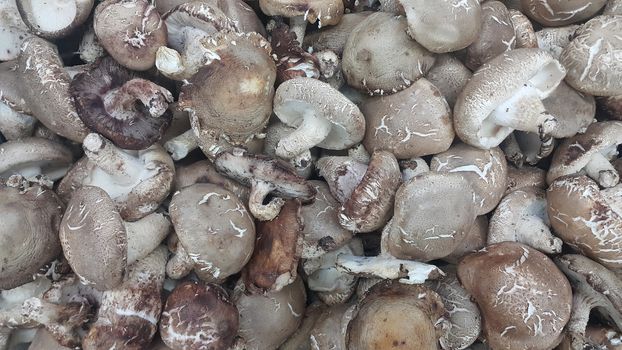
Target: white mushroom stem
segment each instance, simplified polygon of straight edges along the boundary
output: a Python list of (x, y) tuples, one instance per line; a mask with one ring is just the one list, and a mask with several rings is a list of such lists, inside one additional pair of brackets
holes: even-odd
[(127, 181), (138, 178), (144, 167), (140, 160), (118, 148), (109, 140), (96, 133), (91, 133), (85, 137), (83, 144), (83, 148), (88, 159), (94, 163), (108, 174), (119, 179), (123, 179)]
[(261, 221), (268, 221), (274, 219), (279, 214), (281, 209), (285, 202), (282, 198), (275, 197), (267, 204), (263, 204), (264, 200), (268, 196), (270, 192), (274, 190), (274, 186), (268, 182), (256, 180), (253, 180), (249, 200), (249, 209), (252, 215), (257, 219)]
[(198, 143), (193, 130), (190, 129), (185, 132), (169, 140), (164, 144), (164, 148), (171, 154), (172, 159), (176, 161), (184, 158), (192, 151), (199, 147)]
[(34, 117), (16, 112), (4, 103), (0, 102), (0, 132), (4, 135), (7, 140), (14, 140), (26, 137), (32, 136), (37, 121)]
[(433, 265), (411, 260), (404, 260), (395, 258), (389, 255), (382, 255), (374, 257), (367, 257), (342, 254), (337, 257), (336, 263), (337, 269), (355, 275), (362, 277), (376, 277), (384, 279), (399, 279), (399, 282), (407, 284), (421, 284), (430, 279), (434, 279), (445, 275), (439, 268)]
[(536, 133), (540, 135), (548, 135), (557, 127), (557, 121), (552, 115), (548, 114), (541, 100), (539, 90), (529, 84), (524, 84), (512, 97), (505, 101), (494, 110), (488, 118), (496, 124), (504, 126), (517, 130)]
[(305, 36), (307, 21), (306, 14), (305, 16), (301, 16), (291, 17), (289, 20), (289, 26), (291, 31), (296, 35), (296, 39), (301, 47)]
[(161, 242), (165, 239), (169, 232), (171, 225), (169, 221), (163, 214), (157, 213), (153, 213), (137, 221), (124, 223), (127, 235), (127, 264), (128, 266), (150, 254), (155, 249), (159, 246)]
[(166, 275), (172, 279), (180, 279), (184, 277), (190, 273), (194, 267), (194, 263), (191, 258), (187, 252), (179, 242), (177, 248), (174, 253), (170, 258), (167, 263), (166, 268)]
[(177, 49), (184, 51), (181, 53), (174, 49), (163, 46), (158, 48), (156, 52), (156, 67), (161, 73), (170, 78), (176, 80), (183, 80), (188, 79), (194, 75), (202, 66), (207, 65), (216, 60), (220, 60), (218, 53), (205, 47), (200, 41), (209, 35), (200, 30), (186, 30), (185, 47)]
[[(526, 215), (517, 222), (515, 231), (513, 236), (502, 235), (498, 232), (490, 232), (488, 239), (488, 244), (497, 243), (507, 241), (512, 241), (522, 243), (547, 254), (557, 254), (561, 252), (563, 241), (559, 238), (554, 236), (542, 218), (535, 215)], [(505, 230), (501, 233), (509, 233), (513, 230)]]
[(276, 155), (282, 158), (290, 159), (317, 145), (325, 139), (329, 134), (332, 127), (331, 122), (324, 118), (315, 114), (312, 109), (306, 109), (303, 113), (303, 119), (301, 124), (292, 132), (280, 140), (275, 150)]
[(595, 152), (591, 157), (589, 161), (584, 168), (585, 171), (588, 176), (598, 182), (602, 187), (609, 188), (615, 186), (619, 181), (619, 175), (617, 171), (607, 158), (601, 152)]

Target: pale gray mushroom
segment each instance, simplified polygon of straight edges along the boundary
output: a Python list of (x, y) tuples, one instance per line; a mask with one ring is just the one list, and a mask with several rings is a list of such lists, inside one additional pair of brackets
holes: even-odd
[(511, 14), (502, 2), (498, 1), (486, 1), (481, 6), (481, 26), (478, 37), (467, 47), (466, 52), (465, 65), (472, 70), (476, 70), (485, 63), (503, 53), (514, 49), (516, 45), (516, 35), (511, 18)]
[(552, 27), (544, 28), (536, 32), (538, 47), (550, 53), (555, 59), (559, 59), (560, 56), (565, 47), (570, 43), (574, 36), (575, 31), (581, 26), (578, 25), (567, 25), (569, 26), (557, 27)]
[(303, 43), (303, 47), (315, 51), (329, 50), (340, 56), (341, 56), (349, 36), (355, 27), (365, 18), (372, 14), (374, 12), (368, 11), (347, 13), (342, 16), (341, 21), (337, 24), (305, 35)]
[(580, 0), (572, 0), (568, 1), (552, 0), (543, 1), (533, 0), (521, 0), (522, 9), (525, 14), (540, 24), (547, 27), (553, 27), (567, 25), (585, 20), (593, 16), (600, 11), (607, 2), (607, 0), (593, 0), (588, 2)]
[(37, 137), (30, 137), (7, 142), (0, 145), (0, 153), (3, 155), (0, 158), (0, 178), (7, 178), (12, 175), (19, 175), (29, 180), (33, 181), (37, 177), (43, 175), (53, 181), (57, 180), (65, 175), (73, 160), (73, 156), (69, 148), (60, 143)]
[(516, 48), (538, 48), (538, 42), (537, 37), (532, 24), (528, 18), (520, 11), (513, 9), (509, 9), (510, 19), (513, 25), (515, 33), (516, 39)]
[(66, 37), (82, 25), (88, 18), (91, 12), (95, 0), (44, 1), (28, 0), (15, 0), (23, 21), (30, 28), (31, 32), (41, 37), (52, 40)]
[(603, 12), (604, 15), (622, 15), (622, 1), (618, 0), (608, 0), (607, 3)]
[(310, 335), (314, 328), (317, 321), (324, 315), (325, 311), (329, 310), (329, 307), (320, 301), (316, 301), (307, 306), (303, 319), (300, 325), (297, 329), (279, 348), (281, 350), (312, 350), (311, 345)]
[(186, 187), (190, 186), (196, 183), (209, 183), (217, 185), (235, 194), (237, 198), (244, 202), (248, 200), (250, 192), (249, 188), (245, 187), (234, 180), (228, 178), (217, 172), (213, 164), (207, 160), (201, 160), (188, 165), (177, 165), (175, 176), (173, 183), (171, 192), (175, 193)]
[(350, 197), (354, 189), (362, 180), (367, 170), (367, 164), (357, 161), (353, 158), (348, 156), (326, 156), (319, 159), (316, 164), (319, 171), (319, 175), (323, 177), (328, 185), (333, 196), (340, 203), (345, 203)]
[(472, 75), (472, 72), (457, 58), (450, 54), (441, 54), (436, 57), (435, 63), (425, 76), (428, 81), (438, 88), (450, 107), (453, 108), (458, 95), (462, 90)]

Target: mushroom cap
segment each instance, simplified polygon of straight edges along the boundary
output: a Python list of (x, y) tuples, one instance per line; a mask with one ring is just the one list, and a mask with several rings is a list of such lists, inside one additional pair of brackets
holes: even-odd
[(217, 185), (211, 184), (194, 184), (183, 189), (173, 195), (169, 208), (171, 219), (180, 242), (194, 263), (196, 273), (201, 279), (209, 282), (214, 281), (222, 281), (227, 277), (240, 271), (251, 257), (255, 240), (255, 226), (252, 218), (240, 200), (232, 193)]
[(58, 256), (61, 250), (58, 232), (64, 207), (60, 200), (53, 191), (39, 185), (33, 185), (23, 188), (8, 187), (1, 183), (0, 188), (0, 215), (2, 223), (0, 227), (0, 290), (8, 290), (19, 286), (31, 281), (40, 268)]
[(323, 309), (310, 332), (308, 341), (319, 349), (347, 350), (345, 338), (347, 327), (353, 316), (355, 305), (349, 304), (342, 304)]
[(340, 56), (342, 55), (347, 39), (352, 31), (360, 22), (362, 20), (372, 14), (374, 12), (368, 11), (363, 11), (344, 14), (338, 24), (313, 32), (306, 34), (303, 41), (303, 47), (307, 49), (312, 47), (314, 52), (318, 52), (326, 50), (331, 51)]
[(23, 40), (32, 35), (29, 31), (29, 29), (23, 21), (14, 0), (9, 2), (4, 2), (0, 9), (0, 61), (8, 61), (16, 59), (18, 57)]
[(475, 196), (473, 200), (477, 208), (477, 214), (482, 215), (492, 211), (497, 205), (503, 196), (506, 186), (508, 167), (503, 151), (497, 147), (486, 150), (479, 149), (463, 143), (457, 143), (446, 151), (435, 155), (430, 162), (430, 170), (442, 173), (452, 173), (457, 172), (464, 176), (471, 183)]
[(603, 12), (603, 14), (608, 15), (622, 15), (622, 1), (618, 0), (608, 0), (607, 3)]
[(7, 178), (14, 174), (20, 174), (25, 177), (30, 178), (39, 175), (45, 175), (53, 181), (62, 177), (70, 166), (73, 160), (73, 155), (69, 148), (59, 143), (44, 138), (34, 137), (29, 137), (3, 143), (0, 147), (0, 174), (0, 178)]
[(558, 122), (555, 134), (555, 138), (562, 138), (571, 137), (578, 133), (583, 133), (594, 120), (596, 112), (596, 103), (594, 97), (590, 95), (580, 93), (562, 81), (554, 91), (546, 98), (542, 102), (547, 112), (554, 116)]
[(622, 213), (616, 199), (622, 189), (619, 185), (607, 190), (600, 190), (597, 183), (586, 176), (563, 176), (552, 182), (547, 192), (548, 214), (555, 233), (567, 244), (573, 247), (586, 256), (610, 268), (622, 268)]
[(550, 27), (562, 26), (582, 21), (591, 17), (600, 11), (608, 1), (606, 0), (595, 0), (588, 2), (581, 0), (556, 0), (543, 2), (535, 0), (521, 0), (521, 5), (524, 13), (531, 18), (543, 26)]
[(454, 108), (454, 127), (458, 136), (465, 142), (477, 147), (486, 149), (498, 146), (513, 130), (512, 128), (498, 125), (486, 120), (497, 107), (512, 96), (524, 84), (528, 83), (534, 86), (539, 92), (541, 98), (548, 96), (557, 86), (564, 76), (565, 70), (549, 53), (535, 48), (522, 48), (506, 52), (493, 59), (479, 69), (472, 77), (459, 95)]
[(614, 121), (607, 121), (590, 124), (584, 134), (578, 134), (573, 137), (566, 139), (562, 144), (558, 146), (553, 156), (550, 167), (547, 174), (547, 183), (551, 183), (556, 179), (562, 176), (578, 173), (589, 163), (593, 155), (599, 152), (607, 152), (615, 150), (616, 146), (622, 143), (622, 122)]
[(320, 28), (324, 25), (334, 25), (339, 23), (344, 11), (344, 6), (343, 1), (339, 0), (260, 0), (259, 5), (263, 13), (268, 16), (282, 16), (290, 18), (300, 16), (310, 23), (314, 23), (317, 21)]
[(485, 247), (487, 243), (487, 239), (489, 223), (488, 217), (485, 214), (477, 217), (473, 225), (465, 237), (449, 256), (448, 255), (442, 259), (452, 264), (457, 264), (461, 258), (469, 254), (476, 252)]
[(622, 95), (615, 95), (617, 96), (604, 97), (600, 97), (596, 99), (598, 106), (599, 112), (603, 112), (606, 117), (611, 120), (622, 120)]
[(237, 309), (223, 288), (215, 284), (190, 281), (186, 281), (176, 286), (172, 293), (167, 298), (160, 324), (160, 333), (165, 344), (174, 349), (228, 349), (234, 342), (240, 323)]
[(121, 216), (117, 210), (115, 204), (108, 194), (102, 188), (91, 186), (84, 186), (74, 192), (68, 204), (60, 226), (60, 239), (64, 254), (72, 269), (80, 278), (84, 284), (92, 285), (99, 290), (109, 290), (121, 284), (125, 273), (127, 258), (127, 241), (126, 230)]
[(525, 166), (518, 168), (513, 166), (509, 166), (507, 176), (507, 188), (504, 196), (516, 190), (530, 188), (546, 189), (547, 186), (546, 181), (546, 171), (534, 166)]
[(317, 116), (328, 120), (331, 124), (331, 130), (324, 140), (316, 145), (321, 148), (337, 150), (345, 149), (354, 145), (362, 140), (365, 132), (365, 119), (358, 107), (337, 90), (328, 84), (312, 78), (300, 77), (285, 81), (277, 88), (274, 98), (274, 113), (284, 123), (293, 127), (298, 127), (303, 122), (305, 114), (312, 112)]
[(161, 46), (165, 46), (167, 42), (167, 32), (166, 25), (153, 5), (148, 0), (138, 0), (130, 2), (122, 0), (106, 0), (98, 4), (94, 12), (93, 26), (99, 42), (118, 63), (132, 70), (146, 70), (154, 66), (155, 62), (157, 49)]
[(436, 57), (435, 63), (425, 76), (428, 81), (438, 88), (450, 107), (453, 108), (458, 95), (471, 77), (472, 73), (459, 59), (450, 54), (441, 54)]
[(383, 239), (390, 254), (398, 258), (428, 261), (444, 257), (452, 253), (464, 238), (471, 228), (476, 218), (476, 207), (473, 202), (474, 194), (469, 181), (460, 174), (428, 172), (412, 179), (400, 187), (395, 196), (394, 216), (383, 232)]
[(49, 331), (42, 327), (37, 329), (34, 337), (28, 349), (29, 350), (71, 350), (71, 348), (60, 345), (54, 337)]
[(364, 19), (351, 31), (343, 51), (342, 68), (345, 78), (351, 87), (373, 94), (393, 93), (408, 87), (419, 78), (427, 73), (434, 63), (434, 55), (407, 35), (407, 20), (403, 17), (384, 12), (375, 12)]
[(441, 93), (434, 85), (424, 78), (420, 78), (409, 87), (394, 94), (386, 96), (373, 97), (365, 99), (361, 105), (361, 110), (365, 116), (366, 122), (366, 133), (363, 142), (367, 151), (386, 150), (391, 152), (399, 159), (405, 159), (439, 153), (445, 151), (450, 147), (455, 135), (452, 123), (451, 110)]
[(622, 54), (622, 41), (618, 36), (622, 29), (622, 16), (602, 15), (593, 18), (583, 25), (574, 33), (574, 37), (562, 52), (559, 59), (567, 71), (566, 82), (580, 92), (598, 96), (613, 96), (622, 94), (622, 62), (619, 58)]
[(316, 163), (320, 176), (324, 178), (330, 189), (331, 193), (337, 201), (343, 204), (347, 201), (353, 191), (363, 178), (367, 170), (367, 164), (360, 162), (349, 156), (326, 156), (320, 158)]
[(537, 38), (532, 24), (530, 20), (522, 12), (515, 9), (508, 9), (511, 16), (511, 20), (515, 31), (516, 39), (516, 48), (537, 48), (538, 46)]
[(504, 242), (491, 245), (462, 259), (458, 266), (458, 278), (464, 287), (476, 301), (482, 314), (483, 334), (491, 348), (522, 349), (551, 349), (560, 342), (564, 327), (570, 318), (572, 295), (570, 284), (564, 275), (547, 256), (532, 248), (515, 242)]
[(570, 42), (573, 39), (575, 31), (581, 26), (578, 25), (567, 25), (569, 26), (557, 27), (550, 27), (544, 28), (536, 32), (536, 36), (539, 48), (548, 52), (556, 59), (558, 59), (564, 49)]
[(67, 36), (84, 23), (88, 19), (95, 0), (77, 0), (67, 1), (45, 2), (29, 0), (16, 0), (16, 4), (22, 19), (32, 32), (41, 37), (48, 39), (58, 39)]
[(217, 172), (213, 164), (206, 160), (201, 160), (186, 166), (182, 165), (177, 166), (171, 192), (174, 193), (184, 188), (192, 185), (196, 183), (211, 183), (220, 186), (233, 193), (243, 202), (248, 201), (250, 190), (246, 187), (231, 179), (225, 177)]
[(482, 13), (479, 0), (444, 0), (432, 2), (424, 0), (401, 0), (400, 3), (405, 10), (408, 21), (409, 35), (428, 50), (435, 53), (443, 53), (457, 51), (468, 46), (479, 36), (482, 19)]
[(507, 7), (501, 1), (487, 1), (481, 5), (481, 26), (479, 29), (477, 37), (466, 50), (465, 65), (472, 70), (476, 70), (485, 63), (503, 53), (514, 49), (516, 44), (516, 33), (511, 19), (511, 15)]

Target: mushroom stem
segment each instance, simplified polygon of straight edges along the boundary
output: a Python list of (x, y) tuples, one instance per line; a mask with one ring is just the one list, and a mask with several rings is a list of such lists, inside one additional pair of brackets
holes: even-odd
[(126, 179), (133, 179), (137, 178), (144, 167), (137, 158), (132, 157), (131, 155), (118, 148), (107, 139), (96, 133), (92, 133), (87, 135), (83, 142), (83, 148), (88, 159), (96, 164), (100, 168), (111, 176)]
[(363, 277), (376, 277), (384, 279), (399, 279), (399, 282), (407, 284), (421, 284), (430, 279), (437, 279), (445, 274), (436, 266), (412, 260), (404, 260), (395, 258), (389, 255), (382, 255), (374, 257), (370, 257), (342, 254), (337, 257), (336, 263), (337, 269), (347, 273)]
[(549, 227), (545, 223), (542, 218), (533, 215), (529, 216), (523, 217), (517, 226), (516, 236), (517, 242), (522, 243), (545, 253), (550, 254), (557, 254), (561, 252), (563, 241), (559, 238), (555, 237), (551, 232)]
[(572, 345), (572, 349), (583, 349), (583, 345), (585, 342), (585, 334), (591, 310), (598, 304), (590, 299), (588, 295), (581, 291), (575, 291), (573, 298), (572, 313), (569, 321), (567, 324), (566, 329)]
[(199, 147), (193, 130), (190, 129), (185, 132), (169, 140), (164, 144), (164, 148), (170, 153), (173, 160), (177, 161), (184, 158), (192, 151)]
[(525, 157), (521, 149), (515, 134), (511, 133), (501, 144), (500, 148), (501, 147), (505, 154), (507, 159), (512, 163), (518, 167), (522, 167), (525, 159)]
[(249, 209), (252, 215), (257, 219), (261, 221), (268, 221), (274, 219), (279, 213), (285, 202), (282, 198), (278, 197), (271, 199), (269, 203), (263, 204), (264, 201), (268, 194), (275, 189), (271, 183), (259, 180), (253, 180), (249, 201)]
[(298, 155), (320, 143), (329, 135), (331, 128), (331, 123), (326, 119), (315, 114), (311, 109), (308, 109), (303, 112), (304, 115), (303, 120), (296, 130), (295, 130), (280, 140), (275, 150), (276, 155), (282, 158), (290, 159)]
[(190, 273), (194, 267), (194, 263), (191, 258), (181, 244), (178, 244), (176, 249), (174, 253), (170, 258), (166, 266), (166, 275), (172, 279), (180, 279), (184, 277)]
[(128, 81), (120, 87), (107, 92), (103, 98), (103, 102), (104, 106), (107, 111), (118, 111), (118, 113), (110, 113), (119, 118), (124, 118), (123, 112), (136, 109), (135, 104), (137, 100), (143, 104), (152, 117), (158, 117), (163, 115), (168, 108), (168, 103), (173, 102), (173, 96), (169, 91), (147, 80), (136, 78)]
[(619, 181), (619, 175), (617, 171), (607, 158), (601, 152), (595, 152), (591, 157), (589, 161), (584, 168), (588, 176), (598, 182), (600, 186), (607, 188), (614, 187)]
[(17, 112), (12, 109), (4, 103), (0, 102), (0, 132), (4, 135), (7, 140), (13, 140), (31, 136), (33, 133), (37, 120), (31, 116)]
[(127, 264), (128, 266), (150, 254), (153, 250), (157, 248), (164, 239), (168, 235), (171, 225), (164, 215), (159, 213), (153, 213), (135, 222), (125, 222), (124, 225), (126, 229), (127, 239)]
[(307, 23), (306, 15), (304, 16), (299, 16), (291, 17), (289, 21), (289, 25), (290, 29), (296, 35), (296, 39), (301, 47), (305, 36), (305, 35)]
[(496, 124), (512, 128), (516, 130), (537, 133), (541, 135), (547, 135), (554, 131), (557, 125), (557, 120), (547, 112), (541, 100), (537, 89), (529, 84), (525, 84), (510, 98), (496, 108), (493, 112), (490, 117)]

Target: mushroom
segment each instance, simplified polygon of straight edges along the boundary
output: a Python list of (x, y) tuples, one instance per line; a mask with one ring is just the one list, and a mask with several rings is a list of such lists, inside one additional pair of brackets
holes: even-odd
[(128, 267), (128, 272), (122, 284), (114, 289), (104, 292), (98, 312), (96, 320), (91, 326), (88, 333), (81, 342), (84, 350), (121, 347), (128, 350), (141, 349), (150, 344), (157, 330), (157, 326), (162, 308), (162, 289), (164, 281), (167, 252), (166, 247), (160, 246), (154, 250), (148, 255)]
[(544, 190), (547, 186), (546, 181), (546, 171), (537, 167), (529, 166), (518, 167), (510, 166), (508, 167), (507, 184), (507, 188), (504, 196), (516, 190), (535, 188)]
[(206, 160), (201, 160), (186, 166), (182, 165), (177, 166), (171, 192), (175, 193), (186, 187), (190, 186), (196, 183), (209, 183), (217, 185), (235, 194), (237, 198), (244, 202), (248, 200), (250, 191), (248, 188), (231, 179), (225, 177), (217, 172), (213, 164)]
[(170, 215), (182, 249), (178, 250), (168, 264), (167, 271), (171, 271), (174, 265), (185, 262), (184, 273), (178, 276), (169, 276), (175, 278), (181, 278), (193, 269), (200, 279), (210, 282), (219, 282), (241, 270), (251, 257), (255, 240), (255, 226), (251, 217), (242, 203), (234, 194), (217, 185), (211, 184), (195, 184), (184, 188), (173, 196), (169, 209)]
[(567, 327), (567, 339), (573, 349), (585, 349), (590, 342), (587, 338), (586, 330), (591, 313), (594, 308), (618, 329), (622, 328), (622, 281), (612, 272), (603, 266), (581, 255), (567, 254), (556, 259), (557, 265), (567, 276), (571, 282), (574, 292), (571, 317)]
[(513, 26), (515, 31), (516, 41), (515, 48), (538, 48), (538, 44), (537, 37), (532, 24), (528, 18), (520, 11), (513, 9), (509, 9), (510, 17)]
[(34, 34), (47, 39), (58, 39), (69, 35), (83, 24), (88, 18), (91, 12), (95, 0), (42, 1), (30, 0), (15, 0), (22, 19), (24, 22)]
[(102, 188), (114, 201), (124, 220), (135, 221), (155, 211), (160, 204), (168, 195), (174, 175), (174, 167), (171, 159), (161, 146), (155, 144), (144, 150), (139, 151), (123, 150), (118, 148), (110, 141), (98, 134), (91, 133), (84, 139), (83, 148), (86, 156), (77, 161), (60, 183), (58, 187), (58, 195), (67, 202), (76, 190), (83, 186), (96, 186)]
[(603, 13), (605, 15), (622, 15), (622, 1), (618, 0), (608, 0), (604, 10)]
[(442, 258), (443, 260), (455, 265), (465, 256), (483, 249), (487, 245), (487, 241), (489, 222), (487, 215), (482, 215), (477, 217), (473, 225), (465, 237), (455, 249), (452, 253)]
[(446, 151), (435, 155), (430, 162), (430, 170), (442, 173), (460, 173), (470, 182), (474, 192), (473, 203), (477, 208), (477, 215), (483, 215), (493, 210), (497, 205), (501, 199), (506, 188), (507, 170), (507, 164), (503, 152), (498, 148), (493, 148), (486, 150), (479, 149), (462, 143), (457, 143)]
[(61, 251), (58, 233), (63, 211), (63, 205), (61, 201), (52, 190), (37, 184), (31, 184), (15, 176), (9, 184), (0, 183), (0, 232), (0, 290), (11, 289), (29, 282), (42, 266), (52, 261)]
[[(277, 157), (276, 153), (276, 149), (280, 140), (296, 130), (294, 127), (291, 127), (279, 121), (277, 121), (269, 125), (265, 130), (265, 136), (264, 141), (263, 154), (272, 157)], [(295, 168), (298, 175), (305, 178), (309, 178), (314, 168), (314, 156), (310, 150), (308, 150), (288, 160), (289, 164)]]
[(296, 34), (288, 29), (290, 28), (280, 20), (270, 32), (271, 37), (270, 41), (273, 52), (275, 56), (277, 72), (277, 84), (296, 77), (307, 77), (317, 79), (320, 77), (319, 60), (313, 55), (304, 50), (296, 39)]
[(349, 156), (327, 156), (319, 158), (316, 164), (319, 171), (319, 175), (325, 179), (329, 187), (331, 193), (337, 201), (343, 204), (349, 199), (354, 189), (362, 180), (368, 168), (367, 164), (360, 162)]
[(230, 299), (228, 294), (223, 288), (216, 284), (189, 281), (179, 284), (167, 298), (160, 324), (160, 333), (165, 344), (173, 349), (229, 349), (234, 342), (240, 322), (237, 308)]
[(483, 334), (492, 349), (525, 349), (541, 350), (554, 348), (561, 340), (564, 327), (570, 318), (572, 294), (570, 284), (564, 275), (547, 256), (532, 248), (515, 242), (504, 242), (491, 245), (477, 253), (469, 255), (460, 261), (458, 268), (458, 278), (464, 287), (476, 301), (482, 315)]
[(20, 16), (18, 9), (14, 0), (0, 2), (0, 61), (8, 61), (16, 59), (19, 54), (21, 45), (24, 40), (33, 35), (29, 32), (28, 28)]
[(130, 69), (142, 71), (150, 68), (155, 64), (156, 56), (156, 50), (161, 46), (166, 45), (167, 37), (167, 31), (166, 26), (153, 5), (148, 0), (137, 0), (129, 2), (122, 0), (106, 0), (98, 4), (94, 12), (94, 30), (99, 42), (114, 59), (121, 65)]
[(347, 39), (355, 27), (364, 19), (374, 12), (369, 11), (349, 13), (344, 14), (339, 22), (332, 26), (323, 28), (320, 30), (306, 34), (303, 43), (303, 47), (307, 49), (311, 49), (315, 52), (327, 50), (331, 51), (340, 56), (342, 55)]
[(373, 97), (365, 99), (361, 105), (361, 110), (366, 119), (366, 132), (363, 142), (367, 150), (371, 152), (379, 150), (386, 150), (391, 152), (399, 159), (405, 159), (439, 153), (447, 150), (451, 144), (455, 135), (452, 125), (451, 110), (439, 90), (434, 85), (424, 78), (420, 78), (409, 87), (403, 90), (388, 96)]
[(511, 19), (511, 15), (506, 6), (501, 1), (487, 1), (481, 5), (481, 26), (478, 37), (467, 47), (466, 52), (465, 65), (472, 70), (476, 70), (485, 63), (503, 53), (515, 49), (517, 36)]
[[(29, 115), (18, 112), (10, 108), (10, 106), (0, 99), (0, 133), (2, 133), (5, 139), (14, 140), (26, 137), (32, 136), (37, 122), (35, 118)], [(12, 64), (4, 64), (4, 66), (12, 66)], [(0, 63), (0, 69), (1, 71), (3, 65)]]
[(32, 341), (27, 350), (71, 350), (71, 348), (60, 345), (50, 332), (43, 328), (38, 328)]
[(622, 268), (622, 210), (619, 199), (622, 189), (621, 185), (608, 189), (600, 190), (597, 183), (586, 176), (562, 176), (551, 183), (547, 192), (548, 214), (554, 232), (567, 244), (576, 249), (584, 255), (610, 268)]
[(274, 112), (279, 119), (288, 126), (296, 127), (296, 130), (280, 140), (275, 151), (276, 155), (283, 158), (290, 159), (295, 157), (315, 146), (327, 149), (339, 150), (347, 148), (361, 141), (365, 131), (365, 119), (358, 107), (338, 91), (326, 83), (310, 78), (301, 77), (288, 80), (278, 87), (274, 99)]
[(589, 125), (594, 121), (596, 110), (596, 104), (593, 96), (580, 93), (562, 81), (554, 91), (546, 98), (542, 102), (547, 112), (554, 116), (558, 122), (556, 133), (556, 137), (561, 138), (571, 137), (578, 133), (584, 133)]
[(430, 171), (429, 167), (425, 160), (421, 158), (410, 158), (412, 159), (398, 161), (398, 163), (402, 172), (402, 182), (405, 183), (411, 179), (417, 176)]
[(93, 63), (99, 58), (103, 57), (106, 53), (105, 49), (101, 45), (98, 40), (93, 27), (93, 23), (91, 21), (87, 26), (83, 35), (78, 48), (79, 55), (81, 60), (88, 63)]
[(352, 320), (355, 305), (349, 304), (343, 304), (328, 308), (324, 308), (315, 322), (307, 340), (311, 349), (323, 349), (346, 350), (346, 333), (349, 322)]
[(459, 50), (465, 48), (478, 38), (482, 21), (482, 11), (478, 0), (445, 0), (433, 2), (422, 0), (398, 0), (405, 11), (408, 22), (408, 34), (425, 48), (434, 53), (445, 53)]
[[(297, 198), (306, 203), (312, 201), (316, 193), (315, 189), (304, 179), (295, 174), (294, 170), (289, 167), (281, 161), (260, 155), (253, 155), (237, 152), (222, 152), (215, 160), (214, 165), (220, 173), (252, 188), (248, 204), (249, 210), (254, 217), (262, 221), (270, 220), (277, 216), (284, 203), (284, 198)], [(267, 204), (263, 204), (264, 200), (271, 193), (275, 196)]]
[(506, 241), (518, 242), (522, 243), (547, 254), (554, 254), (561, 253), (563, 243), (561, 239), (554, 236), (550, 229), (551, 225), (547, 213), (547, 204), (544, 190), (533, 188), (529, 188), (514, 191), (506, 195), (499, 204), (490, 220), (490, 224), (487, 241), (489, 245)]
[(610, 162), (611, 159), (615, 159), (618, 153), (617, 146), (622, 143), (622, 122), (612, 121), (591, 124), (584, 133), (567, 139), (558, 147), (553, 157), (547, 176), (547, 181), (549, 184), (561, 176), (580, 173), (581, 174), (586, 174), (604, 187), (613, 187), (618, 183), (620, 177), (617, 171)]
[(583, 21), (593, 16), (601, 10), (607, 2), (607, 0), (595, 0), (588, 2), (578, 0), (564, 1), (557, 0), (544, 2), (535, 0), (521, 0), (522, 9), (525, 14), (543, 26), (552, 27), (562, 26)]
[(578, 25), (567, 25), (569, 26), (544, 28), (536, 32), (536, 36), (539, 48), (548, 52), (556, 59), (558, 59), (564, 49), (570, 42), (573, 39), (575, 31), (581, 26)]
[(472, 77), (459, 95), (454, 108), (454, 127), (458, 136), (466, 143), (480, 148), (487, 149), (498, 146), (514, 129), (537, 133), (543, 138), (549, 135), (555, 136), (556, 119), (546, 112), (541, 100), (550, 95), (564, 77), (565, 69), (551, 55), (539, 49), (524, 48), (509, 51), (493, 59), (479, 69)]
[(80, 278), (83, 284), (92, 285), (99, 290), (107, 290), (120, 286), (126, 272), (126, 267), (141, 259), (154, 250), (167, 235), (171, 224), (164, 215), (154, 213), (147, 216), (138, 221), (129, 223), (123, 221), (113, 201), (103, 189), (91, 186), (84, 186), (74, 192), (68, 204), (60, 226), (60, 240), (64, 254), (72, 269)]
[(397, 17), (390, 13), (378, 12), (370, 15), (361, 21), (352, 31), (348, 38), (343, 51), (342, 68), (345, 78), (350, 86), (359, 90), (378, 95), (394, 93), (404, 89), (429, 71), (435, 60), (434, 56), (422, 46), (410, 38), (406, 32), (408, 24), (404, 17)]
[(472, 76), (472, 72), (458, 59), (450, 54), (441, 54), (436, 57), (435, 63), (425, 76), (425, 78), (437, 88), (448, 104), (450, 108), (453, 108), (458, 95)]
[(354, 315), (347, 328), (346, 339), (347, 348), (353, 350), (401, 348), (426, 350), (437, 349), (437, 342), (449, 325), (444, 317), (446, 311), (440, 296), (428, 288), (420, 285), (406, 285), (389, 281), (376, 284), (357, 305)]
[(57, 180), (65, 175), (73, 160), (73, 156), (70, 149), (59, 143), (42, 138), (36, 137), (29, 137), (17, 140), (9, 141), (0, 145), (0, 153), (3, 155), (0, 158), (0, 178), (7, 178), (12, 175), (19, 175), (29, 180), (34, 181), (38, 176), (43, 175), (53, 181)]
[(559, 59), (567, 71), (566, 82), (580, 92), (600, 96), (622, 95), (622, 62), (617, 59), (622, 51), (622, 42), (617, 34), (622, 30), (622, 16), (602, 15), (593, 18), (583, 25), (575, 32), (572, 40), (565, 48), (561, 54)]
[(325, 313), (330, 308), (318, 300), (307, 306), (303, 319), (300, 325), (296, 330), (279, 348), (281, 350), (311, 350), (311, 345), (310, 334), (315, 329), (315, 325), (317, 321), (324, 317)]
[(168, 109), (168, 104), (173, 101), (173, 96), (169, 91), (147, 80), (135, 77), (133, 73), (117, 64), (112, 58), (107, 57), (100, 60), (85, 73), (79, 74), (72, 80), (70, 88), (80, 119), (92, 130), (111, 140), (116, 146), (126, 149), (136, 150), (145, 149), (160, 139), (171, 122), (172, 114)]

